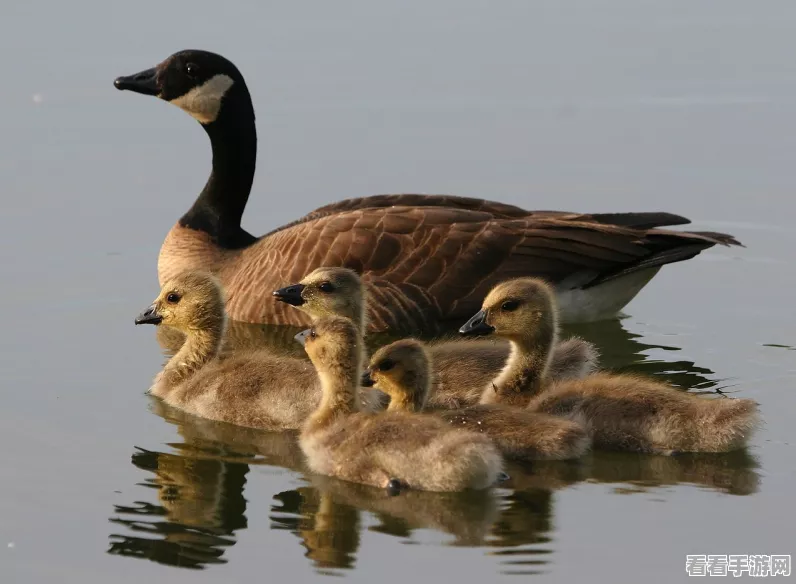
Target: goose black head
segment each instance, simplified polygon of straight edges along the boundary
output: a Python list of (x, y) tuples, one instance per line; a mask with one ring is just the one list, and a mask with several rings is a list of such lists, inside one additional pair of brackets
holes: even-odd
[(156, 96), (181, 108), (204, 125), (214, 123), (221, 112), (222, 106), (236, 91), (241, 91), (248, 99), (248, 93), (242, 75), (234, 64), (220, 55), (202, 50), (183, 50), (172, 55), (157, 66), (132, 75), (119, 77), (113, 83), (119, 90), (128, 90), (146, 95)]

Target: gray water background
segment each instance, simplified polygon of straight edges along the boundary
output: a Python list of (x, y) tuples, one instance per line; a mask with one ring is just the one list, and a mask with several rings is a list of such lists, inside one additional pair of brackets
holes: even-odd
[[(4, 582), (177, 582), (307, 581), (331, 573), (356, 581), (404, 582), (436, 579), (489, 582), (535, 572), (538, 581), (674, 582), (685, 579), (685, 554), (783, 554), (796, 552), (792, 496), (796, 463), (793, 428), (796, 328), (793, 216), (796, 181), (796, 4), (786, 1), (551, 1), (370, 3), (366, 2), (56, 2), (48, 0), (4, 4), (0, 21), (0, 197), (1, 330), (0, 337), (0, 575)], [(602, 346), (608, 365), (650, 371), (709, 392), (718, 387), (759, 401), (767, 423), (744, 454), (669, 462), (630, 455), (598, 455), (579, 465), (516, 471), (516, 484), (478, 502), (420, 501), (395, 510), (353, 488), (306, 477), (262, 453), (285, 445), (196, 423), (160, 409), (144, 392), (164, 359), (153, 330), (133, 327), (132, 319), (157, 294), (156, 259), (161, 240), (207, 179), (210, 151), (203, 132), (193, 119), (165, 103), (113, 89), (113, 78), (146, 68), (182, 48), (203, 48), (223, 53), (241, 67), (254, 97), (260, 138), (258, 173), (243, 227), (261, 234), (333, 199), (387, 192), (456, 193), (534, 208), (600, 212), (662, 210), (685, 214), (697, 228), (733, 232), (747, 248), (713, 249), (693, 260), (665, 268), (627, 309), (627, 319), (577, 330)]]

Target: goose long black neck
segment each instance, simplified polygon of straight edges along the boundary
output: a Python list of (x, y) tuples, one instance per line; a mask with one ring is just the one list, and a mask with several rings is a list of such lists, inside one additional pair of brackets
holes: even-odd
[(248, 90), (243, 82), (237, 82), (226, 95), (216, 120), (203, 126), (209, 136), (212, 148), (212, 171), (205, 186), (191, 208), (179, 221), (182, 226), (203, 231), (212, 236), (221, 247), (232, 249), (246, 247), (257, 239), (242, 229), (241, 220), (251, 190), (256, 166), (257, 140), (254, 110)]

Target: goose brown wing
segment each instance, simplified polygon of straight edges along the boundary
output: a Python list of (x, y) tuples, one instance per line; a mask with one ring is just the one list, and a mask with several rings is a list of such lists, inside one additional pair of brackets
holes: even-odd
[(560, 211), (530, 211), (516, 206), (489, 200), (451, 195), (405, 194), (384, 194), (371, 196), (346, 199), (317, 208), (306, 215), (278, 230), (339, 213), (376, 208), (385, 208), (394, 206), (417, 207), (439, 207), (488, 213), (497, 219), (554, 217), (645, 229), (657, 227), (686, 224), (690, 222), (687, 218), (670, 213), (660, 212), (582, 214)]
[[(296, 281), (319, 266), (344, 266), (360, 272), (370, 284), (372, 320), (377, 329), (428, 330), (431, 323), (467, 317), (477, 310), (486, 292), (499, 281), (520, 276), (538, 276), (563, 288), (584, 288), (623, 274), (686, 259), (713, 245), (737, 243), (730, 235), (680, 232), (659, 229), (645, 230), (584, 220), (580, 215), (533, 216), (520, 219), (496, 219), (491, 213), (440, 207), (400, 207), (394, 206), (335, 213), (279, 231), (249, 250), (253, 255), (231, 283), (230, 307), (256, 321), (254, 312), (273, 288)], [(275, 309), (288, 323), (294, 318), (281, 306)]]
[(528, 211), (516, 206), (483, 199), (448, 195), (406, 194), (383, 194), (364, 197), (346, 199), (320, 207), (306, 215), (302, 220), (310, 220), (337, 213), (374, 208), (383, 208), (395, 206), (410, 207), (441, 207), (453, 209), (468, 210), (488, 213), (497, 218), (516, 218), (528, 216)]

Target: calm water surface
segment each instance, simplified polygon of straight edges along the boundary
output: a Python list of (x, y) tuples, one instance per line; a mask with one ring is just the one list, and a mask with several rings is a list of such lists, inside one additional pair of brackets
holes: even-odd
[[(387, 8), (364, 2), (267, 3), (43, 1), (7, 5), (0, 26), (4, 84), (0, 97), (0, 265), (3, 275), (0, 369), (0, 579), (4, 582), (176, 582), (307, 581), (335, 575), (355, 581), (495, 580), (658, 582), (685, 580), (685, 554), (794, 554), (796, 335), (793, 214), (796, 189), (796, 6), (791, 2), (709, 1), (411, 2)], [(691, 217), (696, 228), (731, 231), (748, 247), (710, 250), (692, 261), (664, 268), (618, 320), (576, 329), (601, 347), (607, 367), (647, 371), (695, 391), (722, 391), (759, 400), (767, 423), (746, 451), (719, 456), (650, 457), (600, 453), (575, 463), (513, 467), (506, 488), (474, 495), (408, 494), (400, 497), (305, 474), (292, 436), (264, 434), (193, 419), (167, 409), (144, 393), (175, 339), (133, 325), (133, 318), (157, 294), (156, 257), (162, 238), (201, 188), (208, 172), (209, 147), (195, 121), (164, 102), (114, 90), (113, 78), (151, 66), (175, 50), (189, 47), (216, 50), (235, 60), (247, 77), (259, 116), (260, 164), (244, 227), (260, 234), (331, 200), (383, 192), (444, 192), (492, 198), (526, 207), (586, 211), (667, 210)], [(235, 327), (238, 342), (284, 342), (287, 332), (257, 327)]]

